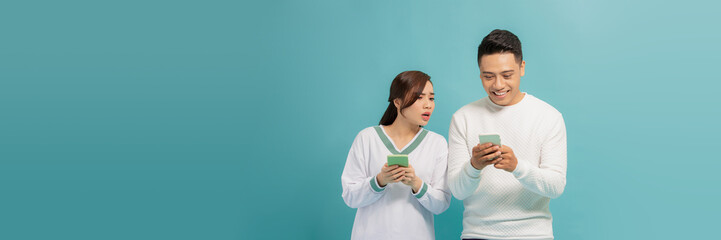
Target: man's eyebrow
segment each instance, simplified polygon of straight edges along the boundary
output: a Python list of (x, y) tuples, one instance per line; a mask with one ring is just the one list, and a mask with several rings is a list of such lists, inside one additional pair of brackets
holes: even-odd
[[(502, 71), (501, 74), (508, 73), (513, 73), (516, 71), (514, 70), (505, 70), (507, 71)], [(496, 74), (493, 72), (482, 72), (482, 74)]]

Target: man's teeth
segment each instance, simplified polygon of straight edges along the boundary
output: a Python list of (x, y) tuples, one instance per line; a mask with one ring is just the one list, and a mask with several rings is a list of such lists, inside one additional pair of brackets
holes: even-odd
[(502, 92), (493, 92), (494, 94), (499, 96), (504, 95), (508, 92), (506, 91)]

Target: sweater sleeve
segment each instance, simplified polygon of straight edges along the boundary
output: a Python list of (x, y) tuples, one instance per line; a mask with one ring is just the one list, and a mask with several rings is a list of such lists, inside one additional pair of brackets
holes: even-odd
[(480, 181), (480, 170), (474, 168), (470, 163), (471, 155), (466, 140), (466, 125), (463, 118), (458, 115), (454, 115), (451, 121), (449, 132), (449, 140), (448, 161), (447, 178), (448, 186), (454, 197), (460, 200), (463, 200), (473, 194), (477, 188)]
[(543, 196), (551, 198), (557, 198), (563, 193), (566, 184), (567, 150), (566, 127), (563, 119), (560, 115), (550, 126), (550, 130), (546, 136), (541, 147), (541, 157), (539, 167), (524, 161), (519, 160), (516, 168), (512, 173), (526, 189)]
[(347, 205), (352, 208), (360, 208), (374, 203), (384, 195), (384, 188), (380, 188), (377, 184), (375, 176), (371, 176), (368, 162), (369, 162), (368, 156), (364, 154), (367, 150), (364, 144), (362, 132), (357, 135), (349, 152), (341, 178), (342, 188), (343, 188), (342, 197)]
[(447, 187), (446, 180), (447, 159), (448, 153), (447, 143), (444, 139), (439, 145), (440, 152), (435, 158), (436, 162), (433, 171), (430, 181), (425, 181), (424, 179), (423, 185), (419, 191), (414, 195), (418, 200), (421, 205), (434, 214), (438, 215), (447, 210), (450, 204), (450, 193)]

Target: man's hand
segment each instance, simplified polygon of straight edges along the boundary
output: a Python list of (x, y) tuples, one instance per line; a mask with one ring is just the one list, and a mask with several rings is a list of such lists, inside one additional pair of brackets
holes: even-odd
[(491, 164), (495, 164), (499, 161), (498, 157), (502, 154), (500, 147), (491, 143), (485, 143), (483, 144), (479, 144), (475, 146), (472, 150), (471, 165), (476, 169), (480, 170), (487, 166)]
[(404, 170), (403, 168), (399, 168), (399, 166), (397, 165), (393, 165), (389, 167), (386, 163), (376, 177), (377, 182), (380, 187), (384, 187), (389, 183), (395, 182), (399, 182), (403, 178)]
[(495, 162), (494, 165), (497, 169), (502, 169), (509, 172), (513, 172), (515, 169), (518, 163), (518, 161), (513, 151), (510, 147), (503, 145), (501, 148), (502, 155), (501, 153), (500, 161)]

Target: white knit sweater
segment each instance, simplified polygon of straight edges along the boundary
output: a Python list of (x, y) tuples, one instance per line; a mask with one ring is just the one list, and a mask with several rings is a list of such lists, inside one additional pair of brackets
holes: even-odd
[[(567, 153), (565, 124), (561, 113), (548, 104), (530, 94), (526, 94), (519, 103), (509, 106), (501, 106), (494, 103), (487, 97), (471, 103), (461, 108), (453, 115), (449, 132), (448, 185), (454, 197), (464, 202), (463, 230), (462, 238), (507, 239), (553, 239), (552, 216), (549, 210), (549, 199), (559, 197), (563, 192), (566, 182)], [(502, 144), (511, 148), (518, 160), (517, 168), (510, 173), (490, 165), (481, 170), (474, 169), (470, 163), (471, 149), (479, 143), (478, 135), (485, 133), (500, 133)]]

